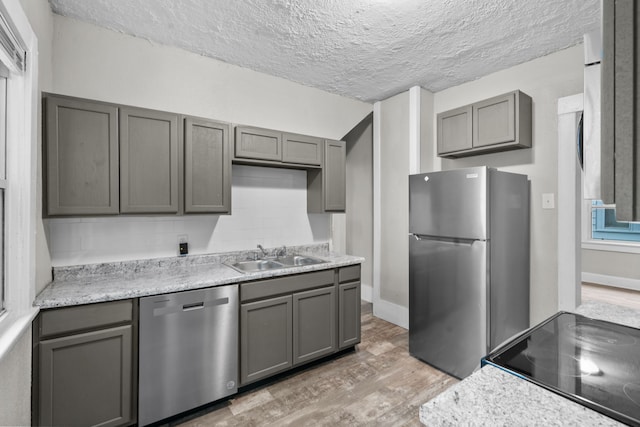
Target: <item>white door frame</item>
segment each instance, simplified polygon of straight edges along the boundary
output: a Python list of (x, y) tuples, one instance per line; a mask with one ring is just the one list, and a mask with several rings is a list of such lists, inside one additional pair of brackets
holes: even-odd
[(583, 93), (558, 99), (558, 214), (558, 268), (557, 285), (558, 310), (574, 311), (581, 302), (581, 264), (582, 180), (582, 172), (577, 158), (576, 141), (577, 128), (583, 108)]

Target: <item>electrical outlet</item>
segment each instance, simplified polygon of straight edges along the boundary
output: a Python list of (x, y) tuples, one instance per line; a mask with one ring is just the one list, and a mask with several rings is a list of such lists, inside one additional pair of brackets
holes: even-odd
[(542, 208), (545, 209), (554, 209), (555, 207), (554, 193), (543, 193), (542, 196)]
[(182, 243), (179, 243), (179, 255), (183, 256), (188, 254), (188, 243), (186, 242)]

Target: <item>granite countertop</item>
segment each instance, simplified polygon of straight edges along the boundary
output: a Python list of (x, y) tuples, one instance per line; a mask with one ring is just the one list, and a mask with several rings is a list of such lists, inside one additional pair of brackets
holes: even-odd
[(287, 254), (304, 254), (323, 259), (326, 263), (250, 273), (242, 273), (226, 265), (237, 261), (252, 259), (257, 255), (257, 251), (243, 251), (218, 254), (130, 261), (54, 268), (53, 281), (35, 298), (34, 305), (42, 309), (111, 301), (153, 295), (245, 282), (268, 278), (335, 268), (362, 263), (364, 258), (333, 253), (329, 252), (328, 244), (288, 247)]
[[(623, 424), (572, 401), (492, 366), (487, 365), (420, 407), (420, 421), (427, 426), (478, 426), (482, 425), (501, 426), (526, 425), (531, 426), (618, 426)], [(640, 328), (640, 311), (605, 303), (589, 301), (580, 306), (575, 312), (588, 317), (609, 321), (633, 327)]]

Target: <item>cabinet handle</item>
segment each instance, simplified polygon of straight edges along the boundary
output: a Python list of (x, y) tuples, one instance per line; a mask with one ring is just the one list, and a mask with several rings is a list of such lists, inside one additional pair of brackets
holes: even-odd
[(184, 304), (182, 307), (183, 311), (188, 311), (200, 309), (204, 307), (204, 303), (203, 301), (201, 302), (188, 304)]

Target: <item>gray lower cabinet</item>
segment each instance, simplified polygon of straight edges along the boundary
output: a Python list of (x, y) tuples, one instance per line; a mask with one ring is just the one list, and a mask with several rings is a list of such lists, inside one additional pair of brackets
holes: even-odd
[(272, 375), (290, 368), (293, 364), (292, 345), (292, 296), (288, 295), (240, 305), (240, 384), (244, 385)]
[(361, 340), (361, 300), (360, 265), (341, 267), (338, 272), (338, 345), (339, 349), (347, 348), (359, 343)]
[(339, 295), (339, 305), (338, 309), (339, 317), (339, 327), (338, 344), (340, 349), (352, 346), (359, 343), (361, 339), (361, 319), (360, 306), (361, 308), (360, 282), (349, 282), (351, 283), (340, 284), (338, 289)]
[(203, 119), (187, 117), (184, 122), (185, 177), (184, 188), (185, 203), (184, 208), (185, 213), (231, 213), (231, 157), (229, 144), (231, 128), (229, 124)]
[(531, 147), (532, 133), (532, 102), (529, 96), (518, 90), (455, 109), (437, 114), (437, 141), (438, 155), (442, 157), (453, 158)]
[(178, 213), (178, 172), (180, 143), (179, 138), (179, 118), (177, 114), (131, 107), (120, 107), (120, 209), (122, 213)]
[(44, 310), (34, 324), (34, 338), (33, 425), (94, 426), (115, 426), (130, 425), (136, 422), (136, 371), (135, 345), (137, 333), (132, 300), (49, 310)]
[(293, 365), (304, 363), (335, 352), (337, 347), (335, 329), (336, 322), (335, 305), (335, 286), (293, 294)]
[(344, 212), (346, 207), (346, 141), (325, 140), (323, 169), (317, 170), (307, 170), (307, 209), (310, 213), (339, 212)]
[(82, 215), (119, 214), (118, 163), (118, 108), (107, 104), (58, 96), (49, 95), (44, 99), (45, 109), (45, 148), (46, 160), (44, 161), (46, 182), (45, 187), (45, 207), (47, 215)]
[(602, 66), (601, 175), (602, 199), (606, 204), (616, 204), (616, 216), (618, 221), (640, 221), (640, 134), (640, 4), (633, 0), (604, 0), (602, 4), (603, 54)]
[(330, 269), (241, 284), (240, 289), (241, 308), (240, 313), (240, 385), (245, 385), (308, 362), (335, 353), (338, 349), (337, 270)]

